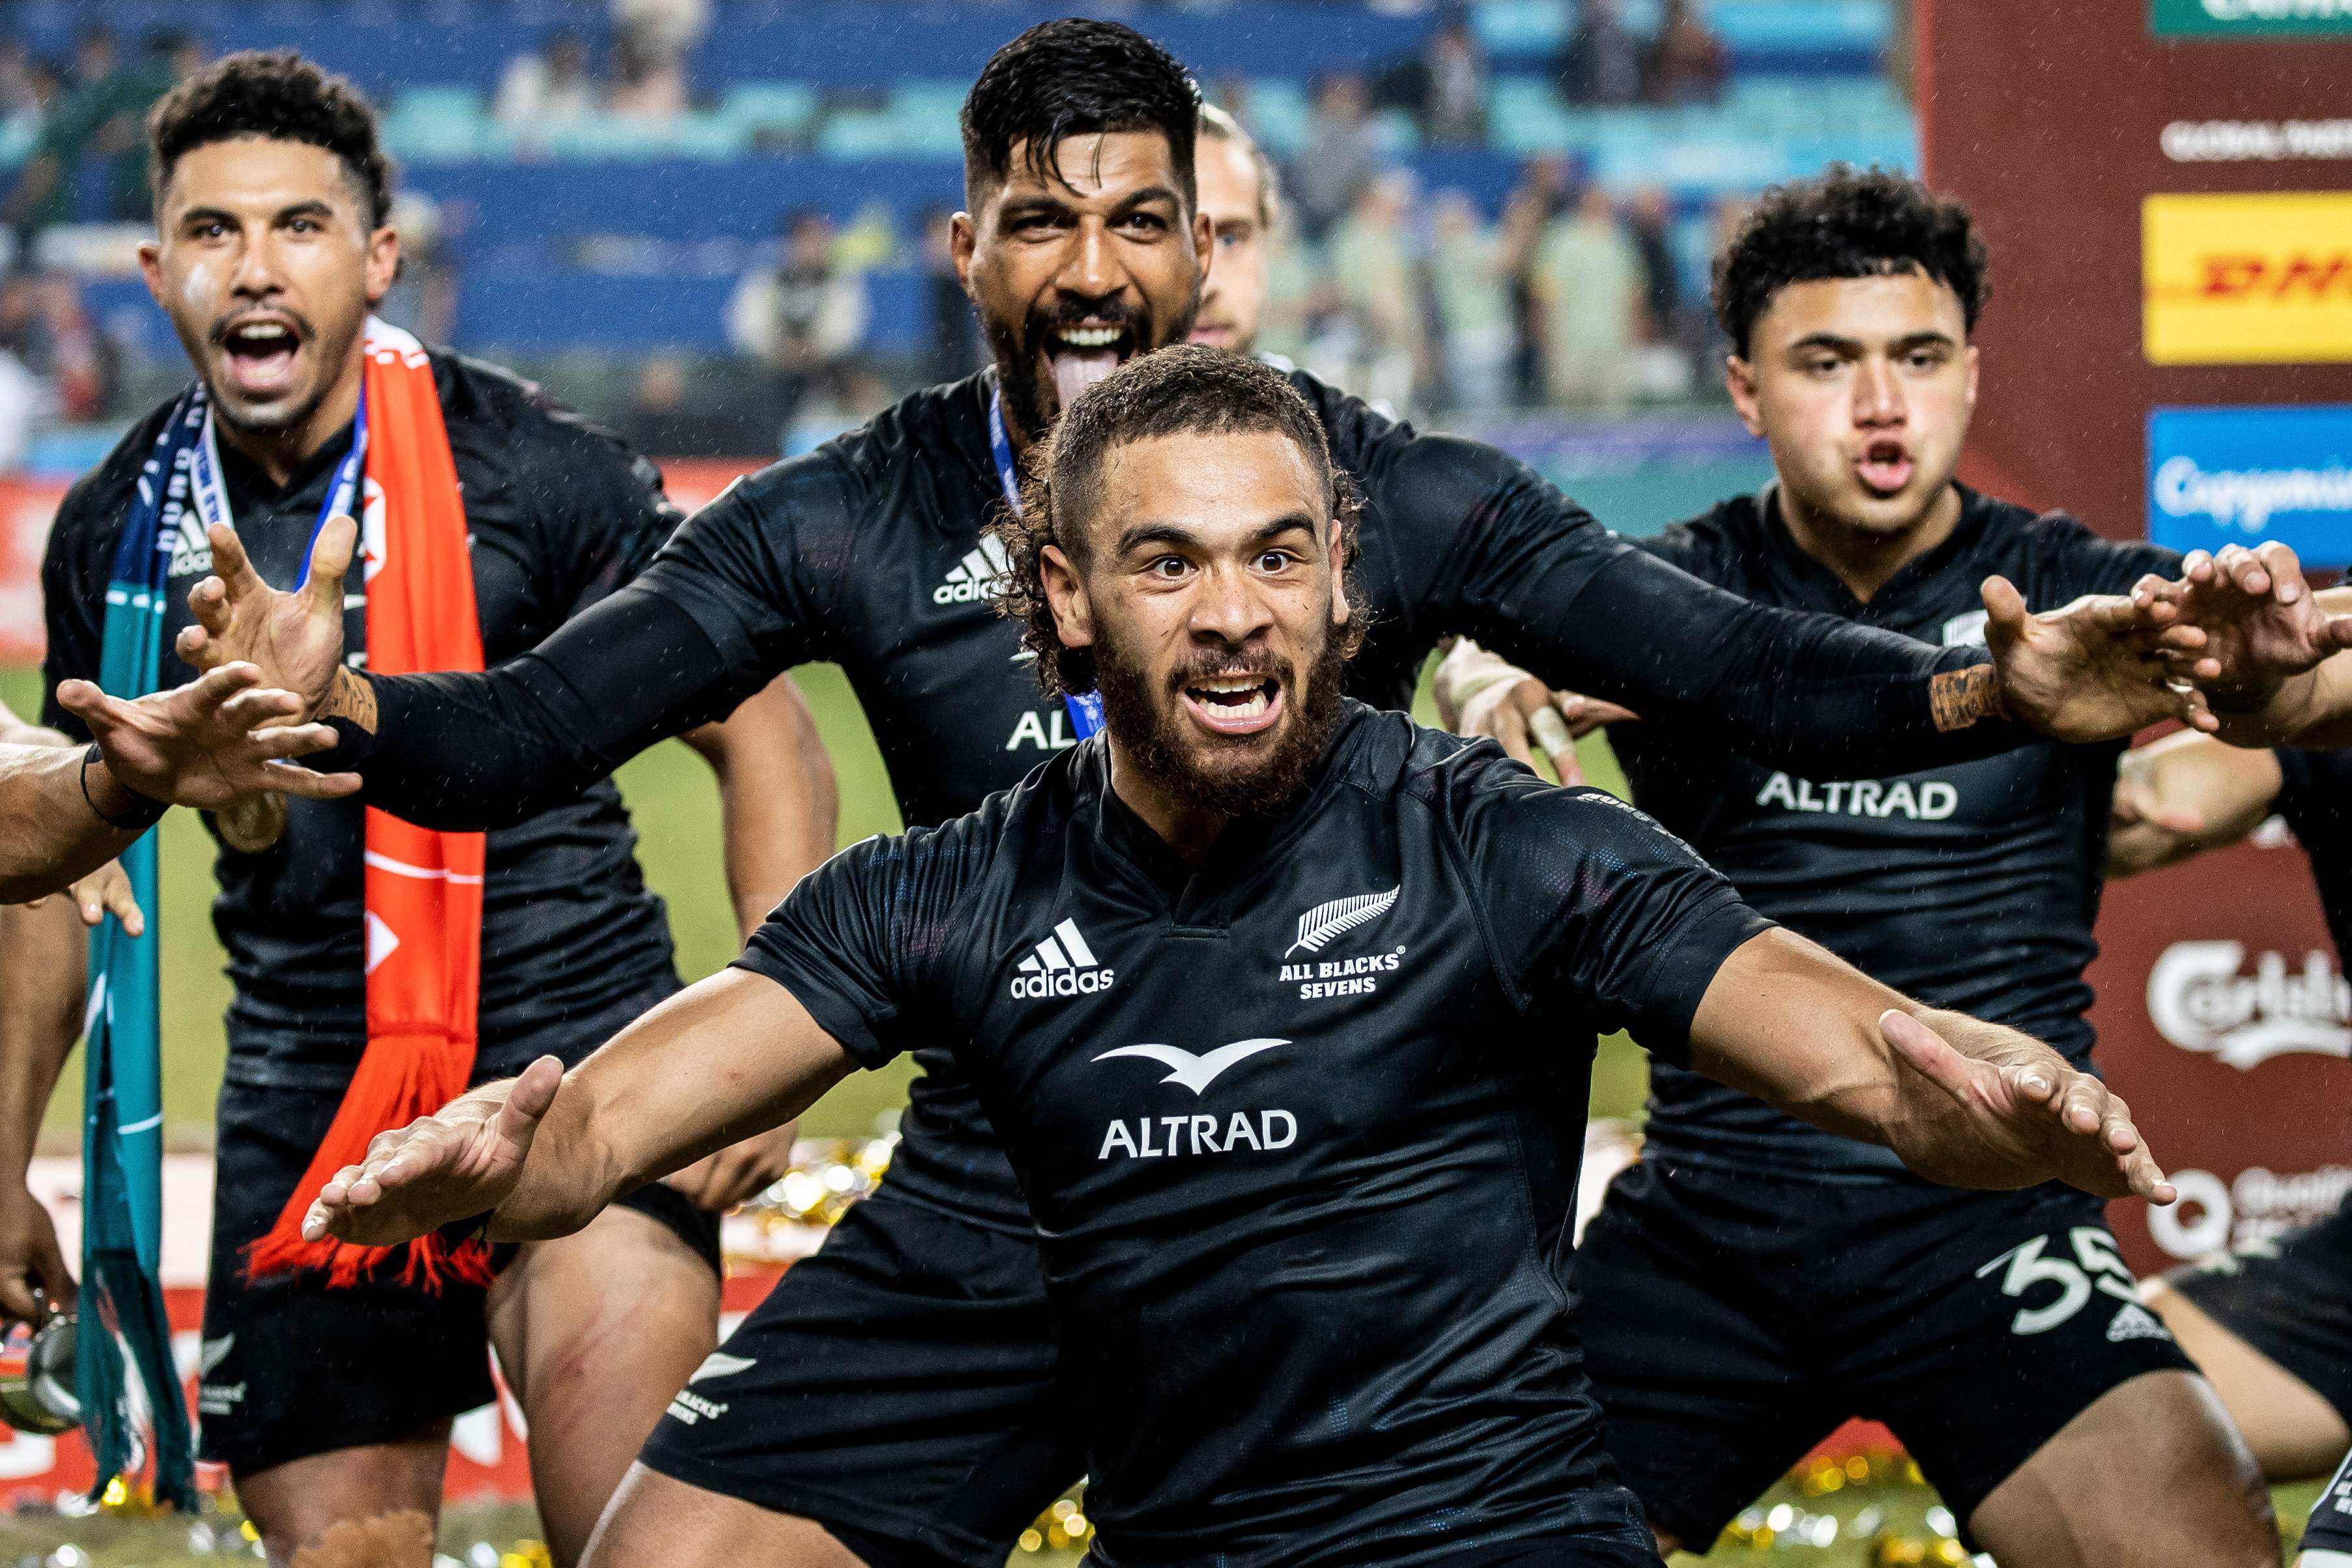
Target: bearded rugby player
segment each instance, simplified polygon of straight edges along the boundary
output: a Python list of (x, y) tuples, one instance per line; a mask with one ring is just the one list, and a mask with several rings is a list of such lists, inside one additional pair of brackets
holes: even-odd
[[(647, 1186), (576, 1238), (510, 1257), (427, 1249), (378, 1256), (303, 1243), (289, 1197), (322, 1158), (314, 1184), (378, 1131), (547, 1051), (572, 1058), (677, 988), (665, 908), (644, 886), (620, 795), (608, 782), (488, 836), (425, 834), (350, 802), (215, 800), (219, 929), (234, 979), (198, 1401), (204, 1454), (228, 1465), (239, 1499), (279, 1562), (339, 1524), (386, 1514), (436, 1515), (452, 1416), (489, 1401), (488, 1339), (531, 1422), (534, 1482), (553, 1552), (571, 1562), (671, 1392), (716, 1340), (716, 1210), (743, 1193)], [(364, 576), (313, 583), (354, 655), (379, 667), (460, 668), (518, 653), (635, 576), (676, 523), (653, 468), (501, 370), (425, 347), (369, 316), (394, 280), (401, 255), (374, 111), (348, 84), (285, 52), (229, 56), (175, 89), (151, 118), (158, 236), (141, 251), (148, 283), (190, 354), (196, 381), (139, 424), (62, 503), (44, 564), (52, 725), (79, 727), (79, 692), (102, 671), (142, 690), (182, 676), (163, 638), (187, 618), (179, 598), (211, 570), (204, 524), (236, 517), (249, 549), (274, 571), (296, 569), (320, 529), (347, 542), (362, 510), (370, 533)], [(763, 693), (704, 737), (745, 810), (730, 813), (729, 870), (750, 902), (768, 902), (831, 849), (830, 796), (802, 770), (817, 757), (796, 697)], [(784, 1151), (767, 1147), (741, 1187), (781, 1175)]]
[[(2138, 1299), (2096, 1202), (2065, 1187), (1959, 1195), (1919, 1182), (1880, 1149), (1825, 1134), (1662, 1060), (1654, 1061), (1643, 1160), (1615, 1182), (1584, 1240), (1582, 1326), (1614, 1453), (1667, 1548), (1705, 1549), (1734, 1515), (1851, 1414), (1886, 1420), (1981, 1548), (2012, 1568), (2132, 1563), (2273, 1564), (2279, 1544), (2258, 1470), (2208, 1383)], [(1979, 375), (1971, 333), (1986, 296), (1986, 257), (1964, 209), (1894, 173), (1838, 171), (1768, 192), (1717, 264), (1716, 308), (1735, 350), (1727, 376), (1736, 407), (1772, 452), (1774, 483), (1668, 531), (1646, 547), (1708, 581), (1759, 601), (1819, 611), (1948, 644), (1980, 636), (1979, 582), (1997, 572), (2043, 609), (2178, 569), (2171, 551), (2103, 540), (2064, 515), (2039, 516), (1954, 482)], [(1637, 801), (1728, 876), (1752, 904), (1889, 985), (2034, 1033), (2087, 1068), (2093, 936), (2118, 747), (2033, 746), (1961, 766), (1817, 785), (1727, 750), (1715, 730), (1651, 717), (1610, 731)]]
[[(1040, 701), (1017, 635), (989, 602), (1000, 557), (982, 531), (1017, 489), (1024, 457), (1067, 402), (1125, 359), (1181, 340), (1193, 318), (1214, 235), (1194, 203), (1195, 88), (1164, 50), (1118, 24), (1073, 19), (1034, 27), (991, 59), (963, 109), (968, 209), (956, 222), (957, 260), (996, 361), (981, 377), (914, 394), (860, 431), (752, 477), (686, 525), (644, 579), (488, 676), (340, 674), (341, 625), (320, 594), (272, 591), (217, 529), (223, 580), (200, 586), (184, 650), (195, 661), (254, 653), (327, 706), (373, 802), (442, 826), (492, 822), (562, 800), (632, 755), (803, 659), (841, 662), (866, 708), (908, 822), (923, 826), (969, 810), (1093, 727), (1086, 700)], [(705, 1365), (657, 1431), (608, 1522), (660, 1520), (675, 1552), (722, 1561), (750, 1541), (779, 1558), (1000, 1566), (1020, 1531), (1084, 1469), (1031, 1216), (971, 1081), (940, 1040), (924, 1051), (890, 1176), (783, 1280), (722, 1357)], [(1706, 715), (1748, 748), (1798, 769), (1833, 774), (2003, 750), (2024, 738), (1993, 706), (2081, 739), (2124, 732), (2176, 705), (2104, 631), (2110, 610), (1997, 620), (1999, 671), (1981, 650), (1938, 650), (1834, 620), (1746, 605), (1622, 544), (1526, 467), (1478, 444), (1416, 434), (1302, 373), (1291, 376), (1322, 420), (1336, 463), (1361, 489), (1366, 645), (1347, 672), (1351, 693), (1399, 707), (1440, 635), (1470, 632), (1650, 707)], [(1085, 938), (1039, 940), (1024, 985), (1045, 996), (1105, 983)]]
[[(1609, 795), (1548, 789), (1512, 761), (1340, 696), (1357, 613), (1344, 581), (1348, 493), (1308, 403), (1276, 370), (1218, 350), (1181, 346), (1128, 365), (1073, 401), (1005, 524), (1012, 612), (1051, 694), (1099, 691), (1107, 728), (961, 819), (849, 849), (795, 889), (730, 970), (650, 1014), (568, 1077), (550, 1060), (393, 1135), (326, 1185), (307, 1228), (385, 1242), (468, 1221), (495, 1238), (558, 1236), (589, 1221), (614, 1194), (924, 1040), (952, 1040), (1035, 1211), (1106, 1563), (1633, 1564), (1655, 1562), (1638, 1509), (1614, 1482), (1577, 1364), (1565, 1247), (1595, 1027), (1631, 1022), (1655, 1049), (1950, 1180), (2011, 1186), (2063, 1175), (2101, 1192), (2169, 1195), (2116, 1100), (2022, 1033), (1921, 1008), (1755, 915), (1681, 844)], [(1042, 937), (1087, 951), (1103, 983), (1045, 995), (1024, 985)], [(682, 1561), (674, 1537), (608, 1522), (600, 1549), (616, 1562)], [(717, 1378), (687, 1391), (699, 1421), (735, 1416)]]

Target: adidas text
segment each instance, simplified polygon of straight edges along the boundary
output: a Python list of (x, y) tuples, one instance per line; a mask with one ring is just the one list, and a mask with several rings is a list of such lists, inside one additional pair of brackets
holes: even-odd
[(1115, 981), (1115, 971), (1105, 967), (1082, 971), (1066, 971), (1016, 976), (1011, 984), (1011, 994), (1014, 998), (1032, 999), (1092, 994), (1109, 989)]
[(1065, 918), (1021, 960), (1010, 985), (1010, 995), (1016, 999), (1039, 999), (1089, 995), (1110, 989), (1115, 980), (1115, 971), (1100, 964), (1074, 920)]

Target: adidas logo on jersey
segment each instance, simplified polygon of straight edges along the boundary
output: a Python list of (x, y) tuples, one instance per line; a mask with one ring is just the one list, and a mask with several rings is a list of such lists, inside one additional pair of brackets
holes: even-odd
[(2141, 1306), (2127, 1303), (2118, 1310), (2107, 1327), (2105, 1337), (2112, 1343), (2138, 1339), (2153, 1339), (2170, 1340), (2173, 1336), (2152, 1313)]
[(1036, 999), (1098, 993), (1109, 989), (1115, 981), (1115, 971), (1100, 965), (1073, 920), (1065, 919), (1021, 961), (1011, 983), (1011, 996), (1016, 999)]
[(965, 554), (961, 562), (950, 570), (944, 582), (933, 591), (932, 601), (940, 605), (972, 602), (995, 598), (997, 577), (1009, 568), (1009, 559), (1003, 545), (992, 536), (984, 536), (974, 549)]

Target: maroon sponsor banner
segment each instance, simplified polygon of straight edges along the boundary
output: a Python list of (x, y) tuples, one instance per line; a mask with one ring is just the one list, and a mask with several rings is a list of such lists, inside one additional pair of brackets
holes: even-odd
[(2130, 881), (2112, 891), (2099, 930), (2103, 953), (2088, 973), (2097, 991), (2098, 1060), (2110, 1083), (2126, 1098), (2151, 1147), (2182, 1192), (2180, 1203), (2161, 1211), (2134, 1200), (2110, 1206), (2127, 1260), (2143, 1275), (2223, 1248), (2249, 1245), (2329, 1212), (2352, 1186), (2352, 1001), (2301, 850), (2276, 830), (2249, 842)]
[[(2273, 234), (2252, 220), (2271, 193), (2352, 192), (2352, 125), (2343, 84), (2352, 80), (2352, 41), (2155, 35), (2148, 0), (1916, 0), (1919, 95), (1926, 177), (1969, 204), (1990, 251), (1994, 296), (1977, 334), (1983, 383), (1962, 475), (1983, 487), (2039, 507), (2064, 507), (2109, 538), (2144, 538), (2150, 512), (2149, 427), (2152, 409), (2352, 404), (2352, 365), (2314, 351), (2280, 360), (2276, 329), (2285, 312), (2352, 311), (2352, 267), (2326, 235)], [(2113, 1215), (2129, 1262), (2147, 1271), (2216, 1246), (2252, 1240), (2332, 1207), (2352, 1176), (2352, 1069), (2347, 1066), (2345, 988), (2300, 850), (2245, 846), (2110, 887), (2099, 933), (2105, 953), (2093, 968), (2099, 1059), (2185, 1194), (2170, 1213), (2117, 1204)], [(2249, 273), (2216, 264), (2205, 252), (2260, 252), (2279, 286), (2241, 300), (2224, 285)], [(2177, 234), (2157, 222), (2187, 197), (2248, 215)], [(2197, 353), (2168, 352), (2163, 344), (2192, 327)]]

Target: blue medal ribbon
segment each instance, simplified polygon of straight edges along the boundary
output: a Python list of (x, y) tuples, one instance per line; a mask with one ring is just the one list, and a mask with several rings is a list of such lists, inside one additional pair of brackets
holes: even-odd
[[(192, 1511), (195, 1501), (190, 1424), (174, 1363), (160, 1275), (162, 1132), (159, 880), (155, 838), (151, 831), (136, 840), (120, 857), (148, 924), (143, 935), (133, 939), (110, 913), (91, 936), (86, 1037), (81, 1331), (77, 1337), (76, 1385), (97, 1469), (91, 1498), (101, 1496), (110, 1480), (134, 1469), (141, 1450), (128, 1373), (136, 1367), (152, 1431), (154, 1497)], [(118, 546), (105, 602), (99, 685), (110, 694), (131, 699), (160, 690), (170, 563), (190, 512), (199, 537), (215, 522), (233, 523), (221, 474), (213, 414), (200, 383), (175, 405), (141, 475)], [(311, 536), (356, 502), (366, 442), (363, 397), (352, 447), (332, 478)]]
[[(989, 432), (993, 460), (1006, 504), (1015, 517), (1023, 515), (1018, 474), (1002, 412), (1001, 392), (992, 391), (989, 409)], [(1076, 738), (1082, 742), (1100, 731), (1104, 725), (1102, 703), (1098, 691), (1065, 695), (1064, 702)]]

